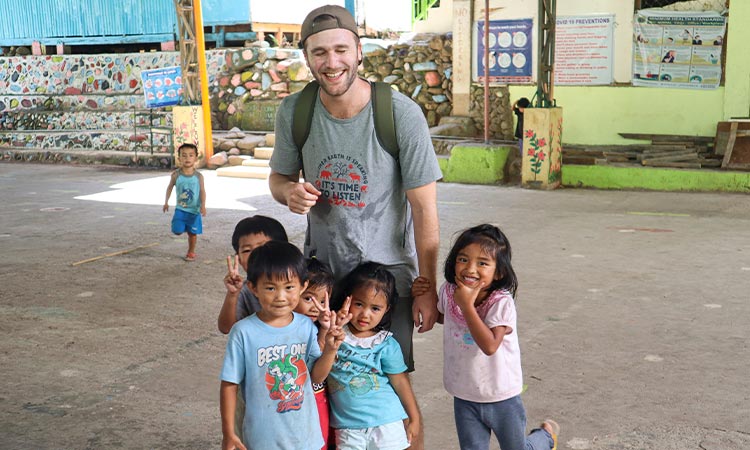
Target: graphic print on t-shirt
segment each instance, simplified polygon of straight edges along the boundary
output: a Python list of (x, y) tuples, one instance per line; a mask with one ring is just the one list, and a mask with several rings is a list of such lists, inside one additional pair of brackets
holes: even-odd
[(334, 154), (325, 158), (318, 166), (318, 176), (314, 184), (322, 194), (321, 201), (327, 201), (330, 205), (361, 208), (366, 206), (365, 197), (368, 187), (368, 177), (367, 172), (362, 163), (350, 155)]
[[(304, 399), (304, 387), (307, 380), (308, 371), (305, 363), (301, 356), (305, 354), (305, 350), (290, 353), (286, 353), (286, 346), (274, 346), (258, 350), (258, 366), (267, 365), (265, 381), (271, 399), (279, 401), (276, 410), (280, 413), (301, 409)], [(297, 344), (290, 347), (306, 347), (306, 344)]]
[(192, 204), (195, 196), (194, 192), (189, 187), (185, 187), (179, 194), (177, 198), (178, 205), (182, 207), (187, 208)]

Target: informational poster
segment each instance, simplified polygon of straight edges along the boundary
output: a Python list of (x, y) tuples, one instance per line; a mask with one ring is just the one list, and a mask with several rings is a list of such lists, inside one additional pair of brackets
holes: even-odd
[[(532, 81), (532, 35), (533, 19), (519, 19), (517, 20), (491, 20), (489, 24), (489, 78), (490, 82), (513, 83), (527, 83)], [(484, 81), (485, 27), (485, 21), (478, 21), (477, 26), (477, 38), (476, 71), (473, 77), (478, 81)]]
[(721, 58), (726, 27), (726, 19), (717, 12), (676, 12), (656, 10), (642, 10), (635, 14), (634, 25), (633, 85), (697, 89), (714, 89), (719, 86), (722, 73)]
[(613, 82), (614, 50), (614, 15), (588, 15), (585, 16), (558, 17), (556, 23), (554, 81), (556, 85), (608, 85)]
[(158, 69), (147, 70), (141, 71), (141, 79), (147, 108), (154, 108), (181, 104), (183, 90), (182, 83), (181, 68), (178, 66)]

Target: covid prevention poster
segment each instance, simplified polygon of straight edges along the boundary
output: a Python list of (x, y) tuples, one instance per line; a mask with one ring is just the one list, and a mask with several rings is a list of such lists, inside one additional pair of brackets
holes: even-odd
[(585, 16), (556, 17), (555, 43), (555, 68), (554, 73), (556, 85), (610, 85), (613, 81), (614, 51), (614, 36), (615, 15), (589, 15)]
[[(532, 35), (533, 19), (519, 19), (517, 20), (491, 20), (488, 27), (489, 69), (488, 73), (490, 82), (511, 83), (528, 83), (532, 81)], [(485, 21), (478, 21), (476, 37), (478, 43), (473, 47), (477, 49), (474, 77), (476, 81), (484, 81), (485, 29)]]
[(633, 86), (665, 87), (693, 89), (716, 89), (720, 84), (722, 74), (721, 59), (726, 28), (726, 18), (717, 12), (678, 12), (654, 10), (642, 10), (635, 14), (634, 23)]

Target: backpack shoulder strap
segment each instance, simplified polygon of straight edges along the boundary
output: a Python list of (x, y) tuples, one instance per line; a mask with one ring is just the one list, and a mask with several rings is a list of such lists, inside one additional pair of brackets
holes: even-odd
[(298, 99), (293, 113), (292, 126), (292, 130), (293, 140), (301, 156), (302, 149), (309, 135), (319, 87), (317, 81), (313, 80), (304, 87)]
[(395, 126), (395, 122), (392, 98), (392, 89), (389, 84), (381, 82), (371, 83), (373, 112), (375, 129), (377, 138), (381, 146), (395, 159), (399, 160), (399, 149)]

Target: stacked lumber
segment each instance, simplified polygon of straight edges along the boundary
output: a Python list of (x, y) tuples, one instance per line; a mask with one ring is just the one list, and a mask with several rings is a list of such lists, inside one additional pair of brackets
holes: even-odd
[(713, 137), (623, 133), (619, 133), (624, 138), (650, 141), (649, 144), (615, 145), (586, 145), (564, 144), (563, 149), (563, 164), (604, 165), (636, 165), (641, 166), (697, 169), (704, 168), (717, 168), (721, 166), (721, 156), (713, 153)]

